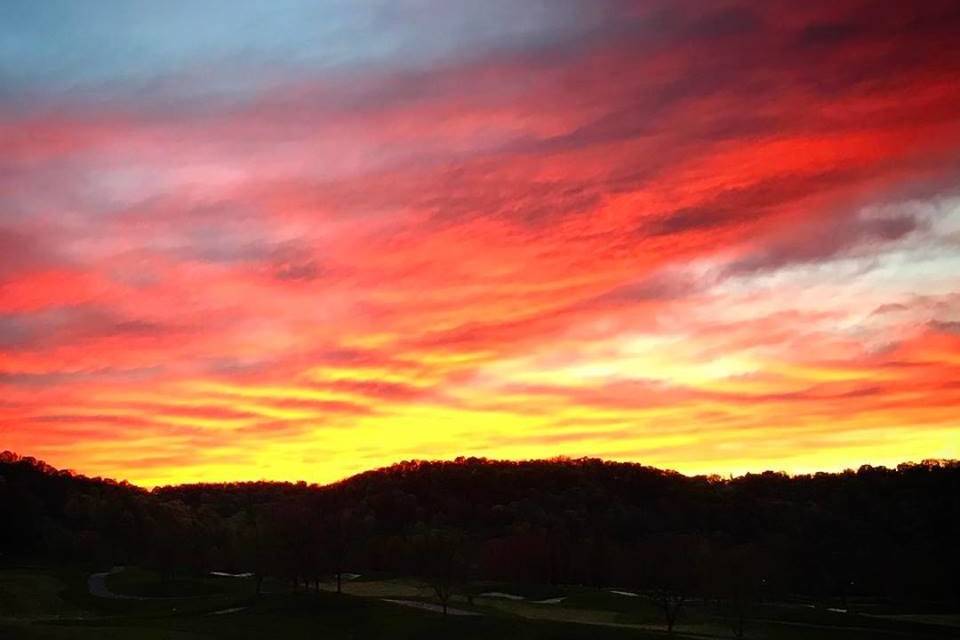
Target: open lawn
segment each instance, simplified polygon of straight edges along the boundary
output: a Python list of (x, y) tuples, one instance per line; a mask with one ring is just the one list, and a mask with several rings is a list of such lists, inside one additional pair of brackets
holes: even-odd
[(147, 598), (170, 598), (208, 596), (240, 591), (245, 584), (251, 584), (248, 580), (234, 578), (212, 577), (201, 579), (192, 578), (188, 579), (174, 577), (162, 578), (154, 572), (136, 568), (130, 568), (107, 575), (106, 586), (110, 591), (128, 596)]
[[(289, 586), (274, 582), (262, 597), (254, 599), (251, 579), (212, 577), (164, 579), (152, 572), (131, 568), (108, 575), (109, 590), (146, 599), (115, 599), (92, 596), (88, 590), (88, 570), (55, 568), (0, 569), (0, 639), (171, 639), (268, 638), (279, 640), (321, 637), (334, 640), (388, 638), (392, 640), (455, 637), (459, 640), (506, 639), (666, 638), (657, 608), (647, 599), (580, 587), (535, 587), (513, 590), (518, 599), (476, 596), (471, 604), (460, 596), (450, 606), (479, 613), (475, 616), (442, 616), (436, 612), (384, 601), (388, 598), (429, 603), (429, 591), (423, 584), (395, 577), (345, 581), (345, 595), (330, 593), (331, 583), (323, 583), (321, 592), (290, 593)], [(919, 638), (960, 638), (960, 629), (945, 625), (935, 615), (921, 621), (905, 615), (896, 619), (838, 613), (813, 608), (770, 604), (754, 608), (747, 638), (777, 640), (834, 639), (855, 640)], [(675, 637), (728, 638), (733, 636), (721, 610), (690, 603), (679, 621)], [(508, 585), (479, 585), (478, 591), (509, 594)], [(531, 599), (547, 594), (563, 600), (543, 605)]]
[(59, 577), (29, 569), (0, 570), (0, 619), (19, 618), (30, 618), (56, 616), (66, 616), (73, 617), (79, 615), (82, 609), (78, 606), (61, 598), (66, 583)]

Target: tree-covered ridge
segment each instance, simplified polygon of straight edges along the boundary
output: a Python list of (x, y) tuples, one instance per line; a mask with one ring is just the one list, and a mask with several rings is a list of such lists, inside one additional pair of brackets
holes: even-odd
[(938, 461), (798, 476), (769, 472), (732, 478), (692, 477), (635, 464), (586, 459), (563, 459), (508, 462), (472, 458), (446, 462), (410, 461), (371, 471), (325, 487), (301, 483), (252, 482), (161, 487), (148, 492), (131, 485), (59, 472), (41, 462), (4, 453), (0, 463), (0, 543), (6, 557), (46, 556), (57, 560), (139, 563), (174, 572), (218, 570), (247, 571), (304, 584), (325, 575), (376, 571), (422, 576), (447, 587), (479, 580), (614, 585), (647, 591), (669, 610), (672, 597), (747, 597), (799, 595), (844, 602), (849, 595), (871, 595), (897, 600), (957, 600), (960, 569), (960, 462)]

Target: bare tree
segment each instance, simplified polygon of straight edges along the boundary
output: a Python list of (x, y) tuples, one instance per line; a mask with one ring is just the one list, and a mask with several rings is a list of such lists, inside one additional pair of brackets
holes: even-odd
[(262, 592), (262, 586), (267, 565), (265, 558), (265, 551), (261, 536), (261, 530), (260, 515), (253, 501), (252, 493), (248, 490), (245, 496), (245, 503), (242, 520), (239, 525), (239, 537), (246, 556), (251, 562), (254, 576), (255, 590), (255, 597), (259, 598)]
[(727, 548), (720, 553), (717, 565), (717, 573), (720, 577), (721, 585), (728, 604), (731, 627), (736, 638), (744, 638), (752, 607), (757, 600), (762, 598), (763, 589), (768, 584), (766, 576), (771, 575), (773, 564), (769, 553), (756, 545), (747, 543)]
[(668, 633), (672, 634), (688, 596), (696, 590), (698, 573), (702, 561), (703, 549), (699, 541), (688, 536), (681, 535), (647, 541), (643, 546), (641, 568), (644, 574), (641, 580), (648, 588), (648, 595), (663, 613)]
[(356, 551), (357, 537), (360, 533), (360, 528), (354, 513), (350, 511), (342, 511), (334, 513), (325, 521), (325, 536), (326, 562), (328, 570), (333, 574), (336, 580), (336, 593), (342, 594), (343, 576)]
[(432, 529), (421, 535), (420, 553), (423, 577), (432, 588), (443, 610), (444, 615), (447, 615), (448, 604), (455, 592), (465, 581), (467, 566), (465, 550), (466, 543), (464, 534), (458, 530), (446, 529)]
[(652, 597), (663, 613), (666, 621), (667, 632), (672, 634), (677, 620), (684, 604), (685, 599), (685, 595), (681, 592), (668, 588), (658, 588), (653, 591)]

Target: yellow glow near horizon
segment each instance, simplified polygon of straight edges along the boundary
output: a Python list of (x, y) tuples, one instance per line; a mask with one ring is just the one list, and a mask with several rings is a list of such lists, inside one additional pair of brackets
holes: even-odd
[[(784, 14), (778, 3), (753, 3), (742, 12), (759, 16), (734, 39), (718, 32), (711, 5), (677, 12), (664, 0), (646, 6), (577, 1), (536, 4), (535, 19), (519, 1), (448, 24), (441, 42), (417, 20), (370, 20), (342, 3), (344, 24), (357, 25), (358, 38), (294, 38), (267, 31), (233, 33), (213, 48), (164, 14), (149, 23), (162, 48), (103, 59), (88, 49), (65, 71), (46, 46), (21, 46), (15, 95), (0, 110), (0, 447), (74, 470), (146, 484), (254, 479), (329, 481), (409, 458), (598, 456), (699, 473), (781, 470), (792, 472), (955, 456), (960, 426), (960, 200), (955, 191), (960, 138), (960, 57), (915, 26), (941, 23), (942, 3), (902, 3), (904, 31), (893, 34), (837, 2)], [(55, 49), (68, 51), (85, 18), (64, 19), (53, 9), (15, 24), (52, 39), (47, 19), (71, 25)], [(824, 25), (852, 23), (857, 38), (822, 39), (812, 62), (798, 47)], [(681, 37), (648, 38), (649, 17), (663, 8)], [(131, 34), (128, 15), (94, 13), (100, 27)]]

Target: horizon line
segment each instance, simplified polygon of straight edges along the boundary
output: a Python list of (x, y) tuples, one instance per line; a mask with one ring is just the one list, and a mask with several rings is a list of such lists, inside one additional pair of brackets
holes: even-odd
[(749, 476), (773, 474), (793, 479), (821, 475), (837, 476), (867, 468), (877, 470), (898, 470), (902, 467), (919, 466), (934, 466), (941, 467), (960, 464), (960, 459), (948, 458), (926, 458), (919, 460), (905, 460), (892, 466), (864, 462), (856, 466), (800, 472), (793, 472), (768, 468), (762, 470), (737, 473), (703, 473), (689, 474), (670, 468), (651, 465), (636, 461), (615, 460), (594, 456), (578, 456), (559, 455), (547, 457), (515, 459), (460, 455), (453, 458), (417, 458), (400, 460), (388, 465), (373, 467), (327, 482), (309, 481), (305, 479), (273, 480), (263, 478), (210, 481), (198, 481), (151, 485), (139, 484), (130, 480), (104, 476), (91, 476), (75, 469), (55, 466), (38, 457), (22, 454), (9, 450), (3, 450), (0, 454), (0, 463), (9, 464), (31, 460), (37, 466), (52, 473), (66, 473), (73, 477), (134, 487), (149, 492), (158, 489), (216, 485), (249, 484), (305, 485), (314, 488), (330, 487), (347, 482), (362, 475), (384, 471), (404, 465), (443, 464), (463, 464), (474, 462), (489, 464), (517, 464), (532, 463), (597, 462), (607, 465), (627, 465), (672, 474), (690, 479), (703, 478), (713, 481), (733, 481)]

